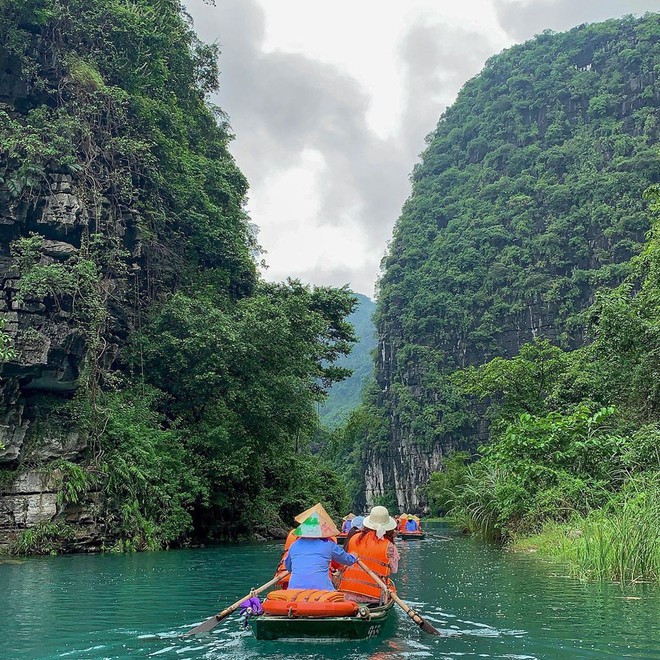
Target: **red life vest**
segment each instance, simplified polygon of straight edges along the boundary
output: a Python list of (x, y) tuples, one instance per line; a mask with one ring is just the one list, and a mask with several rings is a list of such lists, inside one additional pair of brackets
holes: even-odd
[[(378, 539), (375, 531), (371, 530), (354, 535), (349, 541), (346, 551), (356, 555), (375, 573), (387, 584), (391, 571), (387, 552), (390, 541), (386, 539)], [(381, 587), (356, 563), (346, 569), (343, 574), (339, 588), (340, 590), (379, 599), (383, 593)]]

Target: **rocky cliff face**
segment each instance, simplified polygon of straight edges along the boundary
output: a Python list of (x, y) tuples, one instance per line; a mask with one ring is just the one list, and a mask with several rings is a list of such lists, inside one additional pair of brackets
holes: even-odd
[[(6, 322), (5, 331), (12, 339), (15, 358), (1, 365), (0, 468), (4, 473), (0, 493), (0, 546), (9, 544), (23, 530), (54, 521), (65, 521), (78, 527), (69, 547), (73, 549), (98, 547), (101, 529), (97, 522), (98, 496), (91, 492), (89, 502), (65, 506), (58, 497), (62, 480), (53, 477), (52, 466), (55, 461), (81, 461), (89, 450), (87, 434), (69, 417), (62, 415), (62, 409), (75, 395), (86, 360), (111, 369), (132, 326), (135, 309), (128, 297), (129, 287), (134, 286), (140, 267), (141, 248), (137, 228), (138, 215), (127, 208), (117, 208), (105, 197), (93, 208), (82, 200), (90, 197), (83, 184), (71, 175), (51, 172), (42, 186), (31, 194), (29, 201), (11, 199), (6, 187), (0, 187), (0, 282), (0, 313)], [(22, 291), (18, 257), (9, 250), (20, 238), (41, 237), (34, 264), (41, 266), (74, 263), (92, 229), (108, 228), (120, 238), (131, 274), (118, 277), (106, 273), (100, 281), (101, 290), (112, 295), (104, 298), (103, 320), (98, 330), (102, 346), (90, 356), (88, 330), (76, 315), (74, 296), (53, 294), (39, 290), (35, 293)]]
[(376, 362), (377, 389), (372, 404), (387, 424), (387, 439), (368, 440), (364, 455), (364, 494), (367, 505), (383, 500), (404, 510), (424, 510), (423, 486), (449, 450), (474, 449), (488, 437), (481, 409), (463, 398), (450, 376), (457, 369), (516, 354), (524, 343), (541, 336), (570, 349), (582, 344), (584, 335), (580, 313), (592, 304), (597, 287), (618, 284), (627, 272), (627, 260), (639, 250), (647, 227), (642, 192), (660, 178), (657, 146), (660, 139), (660, 85), (655, 68), (660, 49), (651, 34), (659, 28), (658, 16), (581, 27), (564, 34), (547, 34), (492, 59), (482, 73), (463, 88), (454, 106), (442, 117), (413, 176), (413, 191), (397, 224), (384, 268), (376, 316), (379, 346)]
[[(94, 548), (99, 546), (98, 494), (90, 493), (86, 502), (63, 504), (60, 496), (62, 481), (53, 465), (58, 461), (80, 462), (89, 450), (87, 436), (74, 417), (62, 413), (80, 386), (83, 368), (112, 367), (134, 322), (136, 307), (128, 292), (135, 294), (141, 268), (141, 246), (138, 213), (91, 188), (93, 180), (78, 175), (46, 168), (40, 181), (20, 190), (11, 184), (12, 161), (7, 150), (0, 154), (0, 303), (0, 316), (5, 322), (4, 330), (11, 338), (15, 357), (0, 366), (0, 547), (9, 545), (22, 531), (58, 521), (74, 525), (75, 531), (69, 542), (69, 549)], [(100, 309), (91, 338), (92, 324), (81, 320), (79, 292), (73, 288), (58, 290), (57, 276), (71, 272), (88, 252), (92, 235), (95, 240), (111, 239), (116, 248), (121, 250), (124, 267), (119, 273), (100, 267), (96, 281)], [(0, 103), (6, 122), (22, 121), (31, 101), (17, 60), (5, 59), (0, 72)], [(23, 240), (31, 240), (30, 268), (39, 267), (42, 278), (26, 283), (25, 254), (15, 248)]]

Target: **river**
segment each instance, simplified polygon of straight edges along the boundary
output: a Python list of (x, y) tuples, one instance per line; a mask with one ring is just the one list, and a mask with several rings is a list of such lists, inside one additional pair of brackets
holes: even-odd
[(243, 629), (236, 615), (220, 624), (211, 634), (183, 640), (180, 635), (194, 625), (228, 605), (250, 589), (271, 579), (282, 543), (253, 544), (127, 555), (83, 555), (22, 559), (0, 558), (0, 660), (147, 658), (193, 658), (239, 660), (250, 658), (292, 659), (393, 660), (408, 658), (460, 659), (479, 658), (530, 660), (629, 658), (660, 659), (660, 587), (645, 584), (622, 588), (611, 584), (584, 584), (567, 577), (561, 566), (541, 562), (535, 555), (520, 555), (455, 535), (439, 525), (428, 525), (430, 535), (425, 541), (398, 542), (402, 557), (397, 582), (399, 594), (443, 633), (443, 637), (429, 637), (399, 611), (387, 637), (363, 642), (259, 642)]

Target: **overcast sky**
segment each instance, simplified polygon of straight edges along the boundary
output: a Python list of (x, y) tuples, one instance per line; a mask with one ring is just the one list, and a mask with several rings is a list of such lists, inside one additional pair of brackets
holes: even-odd
[(227, 113), (236, 138), (230, 149), (250, 183), (248, 212), (260, 231), (259, 238), (269, 267), (263, 274), (270, 281), (292, 276), (317, 285), (350, 285), (353, 290), (372, 297), (381, 259), (402, 206), (410, 191), (409, 175), (439, 117), (467, 80), (478, 73), (487, 58), (548, 28), (560, 31), (582, 23), (648, 11), (660, 11), (660, 0), (215, 0), (215, 7), (200, 0), (184, 0), (200, 38), (220, 45), (220, 91), (214, 100)]

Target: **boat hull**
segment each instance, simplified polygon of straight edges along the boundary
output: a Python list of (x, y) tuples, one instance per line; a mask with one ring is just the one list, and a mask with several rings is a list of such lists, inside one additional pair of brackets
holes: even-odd
[(291, 638), (342, 639), (368, 639), (380, 636), (391, 616), (393, 601), (383, 606), (371, 609), (369, 617), (354, 616), (350, 617), (295, 617), (277, 616), (266, 614), (251, 618), (250, 623), (255, 637), (260, 640), (271, 640)]
[(426, 532), (401, 532), (399, 535), (400, 538), (404, 540), (420, 540), (426, 537)]

